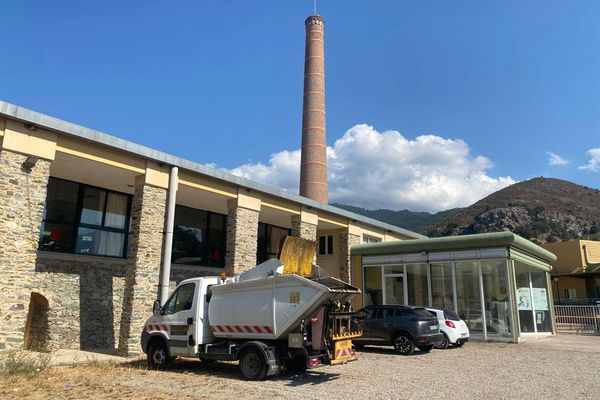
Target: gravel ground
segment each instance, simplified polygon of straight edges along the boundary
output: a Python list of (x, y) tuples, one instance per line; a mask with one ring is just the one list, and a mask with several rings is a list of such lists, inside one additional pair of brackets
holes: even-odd
[(600, 399), (600, 336), (575, 351), (570, 347), (547, 345), (541, 341), (535, 345), (525, 344), (469, 343), (461, 349), (435, 350), (427, 354), (416, 353), (411, 356), (398, 356), (389, 348), (368, 347), (358, 353), (360, 360), (342, 366), (324, 367), (296, 375), (286, 374), (260, 382), (247, 382), (240, 379), (237, 363), (220, 363), (206, 365), (194, 360), (177, 361), (171, 371), (156, 371), (146, 370), (142, 361), (119, 366), (93, 365), (68, 368), (54, 368), (31, 378), (22, 377), (0, 382), (0, 398), (67, 399), (92, 398), (178, 399), (195, 398), (224, 399), (240, 398), (247, 399), (283, 398), (288, 399), (434, 399), (439, 398), (490, 399)]

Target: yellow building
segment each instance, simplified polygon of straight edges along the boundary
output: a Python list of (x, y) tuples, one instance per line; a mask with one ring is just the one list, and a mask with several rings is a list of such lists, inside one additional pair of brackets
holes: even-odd
[[(0, 335), (0, 349), (22, 348), (41, 349), (69, 348), (118, 350), (128, 354), (140, 352), (139, 339), (143, 323), (159, 293), (185, 278), (196, 276), (240, 273), (277, 254), (281, 237), (290, 234), (318, 242), (318, 263), (329, 271), (332, 276), (350, 281), (350, 247), (363, 241), (384, 241), (418, 238), (422, 235), (368, 218), (272, 187), (247, 180), (207, 166), (186, 160), (96, 131), (0, 101), (0, 309), (3, 325)], [(172, 229), (165, 223), (172, 208)]]
[(600, 300), (600, 242), (588, 240), (572, 240), (568, 241), (544, 244), (543, 247), (555, 254), (557, 257), (552, 274), (554, 298), (555, 302), (562, 303), (576, 303), (580, 304), (589, 303), (595, 304), (596, 300)]

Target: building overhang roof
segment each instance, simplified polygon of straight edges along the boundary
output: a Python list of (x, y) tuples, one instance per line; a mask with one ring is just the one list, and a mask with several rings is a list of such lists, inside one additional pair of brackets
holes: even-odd
[(550, 264), (556, 261), (556, 256), (552, 253), (535, 244), (530, 241), (510, 232), (496, 232), (490, 233), (418, 239), (407, 241), (397, 241), (356, 245), (351, 248), (351, 255), (378, 255), (423, 252), (446, 251), (488, 248), (499, 247), (507, 247), (514, 248), (538, 258)]
[(47, 130), (74, 137), (139, 156), (143, 158), (170, 166), (174, 166), (248, 189), (289, 200), (314, 209), (345, 217), (353, 221), (369, 225), (413, 239), (427, 238), (424, 235), (335, 207), (294, 194), (281, 189), (242, 178), (219, 169), (185, 159), (141, 145), (104, 133), (2, 101), (0, 99), (0, 116), (40, 127)]

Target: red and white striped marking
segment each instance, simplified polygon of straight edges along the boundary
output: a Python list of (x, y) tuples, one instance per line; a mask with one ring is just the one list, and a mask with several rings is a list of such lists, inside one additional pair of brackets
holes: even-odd
[(350, 357), (354, 356), (355, 352), (351, 349), (350, 348), (347, 348), (343, 349), (337, 350), (335, 357), (335, 359), (337, 359), (345, 357)]
[(273, 332), (272, 328), (268, 326), (229, 325), (210, 325), (210, 328), (213, 333), (236, 333), (259, 334), (272, 334)]
[(168, 329), (168, 325), (146, 325), (145, 327), (144, 325), (144, 330), (149, 331), (161, 331), (168, 332), (169, 328)]

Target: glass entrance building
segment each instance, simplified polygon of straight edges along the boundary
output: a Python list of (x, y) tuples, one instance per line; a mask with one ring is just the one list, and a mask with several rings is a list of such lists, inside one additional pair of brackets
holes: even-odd
[(552, 253), (519, 236), (509, 232), (492, 233), (423, 239), (357, 245), (352, 247), (352, 283), (362, 288), (362, 295), (355, 299), (355, 309), (366, 305), (405, 304), (453, 310), (460, 314), (468, 325), (473, 338), (517, 342), (528, 335), (550, 335), (556, 333), (550, 281), (551, 264), (557, 259)]

